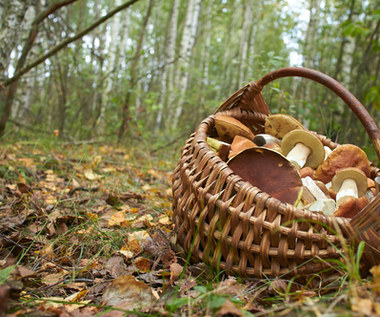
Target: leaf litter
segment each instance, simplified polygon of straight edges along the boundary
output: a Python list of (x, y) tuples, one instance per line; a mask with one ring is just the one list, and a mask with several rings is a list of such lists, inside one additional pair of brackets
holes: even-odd
[[(298, 285), (292, 281), (280, 279), (244, 279), (224, 276), (222, 272), (216, 272), (202, 263), (189, 263), (187, 257), (175, 243), (175, 235), (171, 221), (171, 175), (175, 162), (152, 158), (152, 162), (146, 160), (147, 154), (136, 151), (108, 146), (94, 147), (86, 145), (47, 150), (16, 144), (2, 147), (0, 155), (0, 315), (17, 316), (92, 316), (100, 314), (106, 316), (154, 315), (173, 316), (192, 315), (239, 316), (285, 314), (297, 316), (300, 312), (319, 315), (333, 311), (380, 315), (380, 267), (371, 268), (372, 279), (362, 281), (353, 291), (341, 284), (333, 289), (332, 296), (323, 296), (323, 289), (313, 286)], [(135, 162), (145, 162), (141, 166)]]

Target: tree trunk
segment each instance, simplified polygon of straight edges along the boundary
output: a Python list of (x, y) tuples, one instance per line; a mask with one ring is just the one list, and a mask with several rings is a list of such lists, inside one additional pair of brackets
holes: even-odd
[[(305, 38), (304, 55), (304, 61), (303, 66), (309, 68), (315, 68), (315, 61), (316, 53), (317, 49), (318, 29), (320, 18), (320, 0), (310, 0), (309, 8), (310, 16)], [(301, 100), (309, 102), (312, 100), (310, 93), (311, 91), (310, 87), (312, 83), (308, 80), (302, 85), (303, 89), (301, 93)], [(305, 107), (305, 114), (303, 120), (303, 124), (305, 128), (309, 128), (310, 120), (310, 111), (308, 107)]]
[(25, 14), (27, 10), (31, 5), (31, 1), (9, 0), (5, 0), (1, 5), (8, 9), (2, 12), (1, 17), (0, 40), (0, 82), (6, 77), (3, 77), (4, 73), (7, 73), (10, 60), (11, 53), (14, 48), (18, 42), (18, 38), (20, 31), (20, 26), (24, 18)]
[(165, 110), (165, 105), (170, 93), (173, 86), (173, 64), (175, 57), (175, 48), (177, 32), (177, 26), (180, 0), (173, 0), (166, 35), (167, 33), (165, 44), (164, 57), (162, 73), (160, 94), (159, 103), (159, 107), (155, 127), (155, 135), (161, 127), (163, 119), (163, 115)]
[(153, 0), (149, 0), (149, 4), (140, 29), (139, 37), (136, 48), (134, 56), (132, 62), (130, 76), (129, 85), (126, 87), (127, 91), (124, 102), (122, 106), (122, 121), (119, 129), (118, 136), (118, 140), (119, 144), (124, 135), (129, 128), (130, 114), (130, 106), (132, 99), (132, 94), (134, 90), (137, 80), (136, 72), (139, 59), (141, 52), (143, 41), (146, 30), (147, 25), (150, 17), (153, 6)]
[(183, 32), (181, 43), (179, 61), (181, 66), (177, 68), (176, 81), (178, 85), (179, 95), (179, 100), (176, 107), (172, 124), (172, 129), (176, 129), (178, 122), (183, 110), (183, 106), (190, 76), (190, 71), (189, 67), (192, 54), (192, 49), (194, 45), (197, 31), (198, 22), (198, 18), (200, 11), (201, 0), (189, 0), (186, 16), (185, 22), (185, 26)]

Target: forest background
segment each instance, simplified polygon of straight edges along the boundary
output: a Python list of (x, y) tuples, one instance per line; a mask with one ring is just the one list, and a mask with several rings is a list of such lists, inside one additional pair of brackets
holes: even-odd
[[(88, 316), (101, 312), (105, 317), (139, 312), (142, 303), (144, 316), (225, 315), (243, 316), (276, 314), (280, 311), (288, 316), (325, 315), (369, 315), (380, 314), (380, 265), (370, 270), (374, 279), (361, 278), (359, 271), (362, 248), (345, 250), (338, 268), (343, 277), (323, 288), (311, 284), (305, 287), (283, 279), (241, 280), (233, 279), (219, 280), (220, 276), (202, 264), (188, 263), (173, 241), (171, 176), (185, 140), (205, 117), (213, 113), (223, 101), (239, 88), (271, 71), (282, 67), (297, 66), (316, 69), (338, 80), (362, 102), (376, 123), (380, 123), (380, 31), (380, 3), (376, 0), (54, 0), (0, 0), (0, 315), (7, 311), (24, 316)], [(264, 88), (263, 95), (272, 113), (289, 113), (307, 127), (340, 143), (353, 143), (363, 148), (372, 162), (380, 163), (361, 122), (338, 97), (321, 85), (302, 78), (282, 78)]]
[[(306, 0), (302, 1), (270, 0), (205, 1), (197, 0), (135, 0), (124, 2), (120, 0), (72, 0), (56, 1), (34, 0), (13, 0), (0, 2), (1, 27), (0, 32), (0, 132), (3, 138), (28, 138), (57, 134), (66, 140), (95, 140), (113, 142), (141, 142), (150, 147), (154, 144), (158, 147), (177, 140), (183, 141), (196, 127), (202, 119), (215, 111), (228, 96), (251, 80), (256, 80), (269, 71), (285, 66), (302, 66), (316, 69), (333, 77), (342, 83), (362, 102), (376, 122), (380, 122), (380, 103), (379, 72), (380, 68), (379, 41), (380, 8), (377, 0)], [(306, 79), (289, 78), (276, 81), (262, 92), (272, 113), (283, 112), (293, 115), (307, 127), (327, 136), (340, 143), (352, 143), (365, 148), (371, 160), (376, 160), (376, 156), (360, 122), (336, 96), (325, 88)]]

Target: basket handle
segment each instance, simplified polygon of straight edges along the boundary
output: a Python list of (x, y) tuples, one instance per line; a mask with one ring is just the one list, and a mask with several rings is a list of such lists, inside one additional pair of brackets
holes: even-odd
[[(340, 83), (331, 77), (318, 71), (306, 68), (296, 67), (287, 67), (285, 68), (278, 69), (267, 74), (258, 80), (250, 83), (250, 85), (255, 86), (256, 89), (252, 90), (253, 94), (261, 92), (264, 86), (277, 79), (284, 77), (302, 77), (310, 79), (319, 83), (330, 89), (348, 105), (360, 121), (364, 127), (374, 146), (378, 158), (380, 159), (380, 131), (375, 122), (366, 109), (352, 93)], [(250, 99), (256, 97), (252, 95), (248, 98)]]

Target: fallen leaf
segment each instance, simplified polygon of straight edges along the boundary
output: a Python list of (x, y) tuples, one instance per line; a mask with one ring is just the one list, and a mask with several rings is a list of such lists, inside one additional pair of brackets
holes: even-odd
[(107, 273), (114, 278), (116, 278), (126, 274), (127, 273), (126, 266), (124, 262), (124, 260), (122, 256), (116, 255), (117, 256), (112, 256), (106, 263), (105, 268)]
[(112, 306), (116, 306), (128, 310), (139, 309), (144, 308), (148, 308), (156, 301), (151, 289), (148, 285), (143, 282), (136, 280), (134, 276), (130, 275), (124, 275), (114, 280), (106, 289), (103, 295), (103, 299), (107, 305)]
[(143, 257), (137, 257), (134, 262), (134, 264), (138, 269), (139, 271), (144, 273), (150, 271), (151, 263), (152, 262), (148, 259)]
[(126, 220), (126, 216), (125, 212), (121, 211), (114, 213), (111, 217), (108, 222), (108, 226), (110, 227), (117, 226), (126, 227), (130, 226), (130, 222), (127, 218)]
[(220, 309), (216, 312), (215, 316), (220, 317), (224, 316), (233, 317), (239, 317), (243, 316), (243, 312), (239, 309), (233, 305), (233, 304), (230, 300), (226, 299), (225, 303), (222, 305)]
[(173, 285), (175, 280), (179, 279), (178, 278), (181, 274), (183, 270), (183, 267), (179, 264), (175, 262), (175, 263), (170, 264), (170, 285)]
[(356, 297), (351, 300), (351, 308), (353, 311), (358, 313), (363, 316), (373, 316), (373, 310), (374, 306), (373, 305), (373, 301), (369, 299), (365, 298), (360, 298)]
[(86, 179), (91, 181), (98, 180), (100, 177), (101, 176), (97, 174), (90, 169), (86, 169), (83, 174)]
[(17, 185), (18, 188), (21, 193), (25, 194), (30, 192), (30, 186), (27, 185), (27, 184), (20, 182), (18, 182)]
[(4, 285), (0, 285), (0, 316), (5, 316), (5, 314), (8, 310), (8, 303), (10, 295), (10, 286), (3, 284)]

